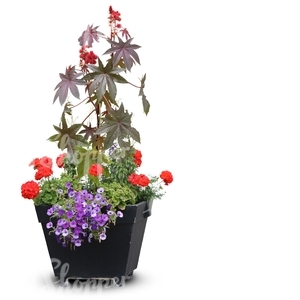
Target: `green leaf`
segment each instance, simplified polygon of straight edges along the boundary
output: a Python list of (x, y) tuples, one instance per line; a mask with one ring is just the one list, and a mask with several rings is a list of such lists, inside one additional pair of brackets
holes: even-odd
[(102, 99), (100, 100), (105, 104), (107, 111), (111, 106), (111, 104), (114, 104), (115, 106), (119, 106), (117, 102), (116, 103), (115, 99), (112, 99), (108, 91), (106, 91)]
[(142, 100), (144, 112), (146, 115), (149, 113), (150, 108), (150, 104), (148, 100), (147, 100), (145, 95), (143, 95), (142, 98)]
[(125, 143), (124, 140), (130, 137), (134, 140), (140, 143), (140, 134), (136, 129), (131, 126), (131, 120), (132, 114), (130, 114), (124, 110), (123, 102), (118, 109), (110, 109), (109, 112), (105, 117), (103, 122), (97, 130), (95, 134), (106, 134), (104, 142), (104, 149), (107, 149), (113, 145), (114, 140), (118, 139), (119, 143)]
[(113, 47), (109, 49), (103, 54), (113, 54), (113, 66), (115, 66), (119, 63), (120, 59), (123, 59), (125, 65), (129, 72), (131, 69), (133, 65), (136, 61), (139, 65), (140, 63), (139, 57), (135, 50), (136, 49), (140, 48), (140, 46), (135, 44), (131, 44), (133, 38), (128, 39), (124, 43), (123, 41), (119, 36), (118, 38), (118, 42), (112, 40), (108, 40), (108, 41), (112, 46)]
[(99, 178), (91, 175), (88, 175), (89, 180), (95, 184), (95, 186), (100, 186), (100, 182)]
[(91, 80), (92, 82), (89, 87), (90, 94), (96, 93), (99, 102), (105, 94), (107, 88), (111, 98), (114, 101), (117, 93), (117, 90), (115, 82), (122, 83), (127, 83), (126, 79), (119, 75), (120, 71), (121, 72), (125, 70), (121, 68), (113, 68), (111, 63), (109, 60), (104, 68), (103, 64), (98, 57), (98, 66), (88, 65), (88, 66), (93, 72), (88, 74), (83, 77), (84, 80)]
[(81, 145), (88, 145), (88, 143), (84, 138), (82, 135), (77, 134), (77, 133), (82, 126), (82, 124), (73, 124), (69, 128), (65, 118), (65, 114), (63, 112), (61, 119), (61, 127), (55, 126), (54, 124), (54, 128), (58, 133), (48, 138), (48, 140), (54, 142), (58, 142), (57, 144), (59, 149), (63, 151), (65, 149), (67, 149), (68, 153), (72, 156), (76, 155), (75, 154), (75, 150), (76, 146)]
[(73, 96), (79, 99), (79, 91), (77, 85), (85, 85), (86, 83), (83, 79), (78, 79), (76, 78), (82, 75), (82, 73), (76, 73), (76, 71), (75, 66), (72, 67), (66, 68), (65, 73), (65, 74), (60, 73), (59, 75), (61, 79), (61, 80), (56, 86), (54, 90), (57, 90), (54, 97), (53, 102), (53, 103), (59, 98), (60, 103), (62, 106), (65, 102), (67, 98), (69, 90), (71, 92)]
[(126, 134), (136, 141), (140, 143), (140, 135), (138, 131), (134, 128), (130, 126), (123, 126), (123, 129)]
[(146, 74), (143, 74), (145, 75), (141, 78), (143, 79), (140, 79), (141, 83), (140, 91), (139, 92), (139, 96), (143, 96), (144, 95), (144, 91), (143, 90), (145, 86)]
[(146, 97), (145, 93), (144, 95), (145, 82), (146, 78), (146, 74), (142, 77), (141, 82), (141, 86), (139, 92), (139, 96), (143, 97), (142, 98), (143, 109), (145, 114), (147, 115), (149, 112), (150, 108), (150, 104)]

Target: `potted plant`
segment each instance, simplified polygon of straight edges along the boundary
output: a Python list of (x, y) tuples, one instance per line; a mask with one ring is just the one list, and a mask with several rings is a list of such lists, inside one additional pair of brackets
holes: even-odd
[[(66, 67), (65, 72), (59, 74), (61, 80), (55, 88), (53, 103), (59, 100), (62, 110), (59, 125), (54, 125), (56, 133), (47, 139), (56, 143), (60, 151), (55, 158), (55, 164), (53, 158), (46, 156), (35, 158), (28, 164), (35, 170), (34, 178), (21, 185), (21, 193), (24, 198), (33, 200), (38, 219), (42, 226), (55, 276), (60, 278), (62, 282), (70, 278), (131, 278), (133, 271), (137, 266), (147, 219), (150, 215), (153, 199), (161, 199), (165, 192), (164, 187), (173, 181), (172, 173), (165, 169), (153, 177), (139, 172), (142, 161), (142, 153), (135, 145), (140, 142), (140, 134), (132, 125), (132, 115), (125, 107), (124, 103), (117, 100), (117, 85), (126, 84), (136, 89), (144, 114), (148, 114), (150, 105), (144, 92), (146, 75), (142, 76), (138, 84), (131, 82), (125, 78), (131, 71), (135, 64), (141, 64), (136, 50), (141, 47), (135, 44), (127, 29), (121, 25), (121, 15), (110, 6), (108, 21), (110, 31), (108, 36), (98, 30), (98, 26), (88, 25), (79, 38), (79, 64)], [(96, 41), (106, 49), (101, 57), (92, 48)], [(77, 109), (88, 106), (89, 110), (86, 115), (82, 116), (82, 109)], [(56, 163), (59, 174), (52, 172)], [(82, 122), (77, 121), (81, 116)], [(73, 112), (77, 110), (78, 116)]]

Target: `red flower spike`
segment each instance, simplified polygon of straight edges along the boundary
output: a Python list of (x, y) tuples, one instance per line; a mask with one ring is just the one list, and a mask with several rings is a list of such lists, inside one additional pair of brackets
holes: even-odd
[(96, 64), (96, 59), (98, 58), (97, 54), (96, 56), (93, 51), (89, 51), (91, 52), (87, 52), (84, 59), (85, 59), (85, 63), (88, 64)]
[(112, 22), (115, 21), (121, 21), (120, 15), (121, 15), (118, 11), (114, 11), (112, 8), (112, 6), (110, 6), (109, 9), (109, 18)]

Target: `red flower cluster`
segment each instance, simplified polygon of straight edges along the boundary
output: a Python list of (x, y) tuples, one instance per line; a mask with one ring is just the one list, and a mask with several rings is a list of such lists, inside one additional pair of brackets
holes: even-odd
[(135, 185), (144, 186), (144, 187), (149, 185), (150, 181), (148, 177), (146, 175), (142, 174), (139, 175), (139, 174), (134, 173), (132, 174), (128, 177), (128, 181), (132, 184)]
[(134, 159), (134, 162), (138, 167), (141, 166), (142, 160), (141, 161), (142, 155), (141, 151), (138, 150), (137, 149), (133, 155)]
[(103, 167), (99, 164), (92, 164), (89, 169), (89, 174), (96, 177), (102, 174), (103, 172)]
[(47, 167), (41, 166), (40, 165), (37, 169), (37, 172), (35, 174), (35, 179), (38, 180), (43, 179), (41, 178), (46, 178), (52, 175), (53, 173), (52, 169)]
[(63, 153), (59, 155), (56, 159), (56, 163), (59, 168), (62, 168), (64, 165), (64, 160), (66, 156), (66, 153)]
[(109, 15), (110, 13), (109, 18), (110, 22), (117, 21), (121, 21), (120, 15), (121, 15), (118, 11), (114, 11), (112, 7), (113, 6), (109, 6)]
[[(143, 174), (139, 175), (135, 173), (129, 176), (128, 180), (131, 184), (135, 185), (144, 186), (148, 186), (150, 182), (149, 178), (145, 175)], [(173, 180), (173, 177), (171, 172), (167, 171), (162, 171), (160, 175), (160, 178), (164, 181), (165, 185), (166, 185), (170, 184)], [(141, 166), (142, 160), (142, 155), (141, 151), (137, 150), (136, 149), (133, 155), (134, 162), (138, 167)]]
[[(45, 156), (41, 158), (37, 158), (33, 159), (29, 166), (33, 166), (34, 170), (36, 170), (35, 177), (36, 180), (40, 180), (47, 177), (51, 176), (53, 173), (52, 167), (53, 165), (52, 159), (46, 156)], [(37, 197), (40, 191), (40, 188), (37, 182), (33, 181), (29, 181), (21, 185), (21, 193), (24, 198), (29, 199), (33, 199)], [(57, 166), (60, 168), (63, 166), (64, 160), (64, 159), (66, 155), (65, 153), (59, 155), (56, 159)]]
[(169, 184), (173, 181), (173, 177), (171, 172), (167, 171), (162, 171), (160, 175), (160, 178), (164, 181), (165, 185), (167, 185)]
[(33, 165), (34, 169), (38, 171), (35, 174), (35, 179), (38, 180), (51, 176), (53, 174), (52, 167), (52, 159), (46, 156), (41, 158), (35, 158), (29, 165), (29, 166)]
[(36, 169), (41, 166), (48, 167), (48, 168), (52, 168), (52, 159), (48, 157), (45, 156), (43, 157), (39, 159), (40, 158), (35, 158), (29, 165), (29, 166), (33, 165), (34, 167), (34, 169)]
[(123, 26), (119, 23), (116, 22), (122, 21), (121, 20), (120, 16), (121, 16), (120, 12), (116, 11), (113, 10), (112, 6), (109, 6), (109, 18), (108, 16), (109, 21), (109, 25), (111, 28), (111, 38), (113, 38), (117, 35), (118, 29), (119, 31), (122, 27)]
[(36, 198), (39, 193), (40, 189), (38, 184), (34, 181), (29, 181), (23, 184), (22, 183), (21, 189), (21, 193), (24, 198), (28, 199), (32, 199)]
[(82, 66), (86, 64), (96, 64), (96, 61), (98, 57), (93, 51), (88, 52), (86, 49), (89, 46), (82, 46), (79, 52), (80, 52), (80, 65)]

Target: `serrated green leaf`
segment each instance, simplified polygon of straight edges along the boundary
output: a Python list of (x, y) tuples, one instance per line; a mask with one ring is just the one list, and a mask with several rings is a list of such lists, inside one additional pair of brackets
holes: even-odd
[(112, 46), (111, 48), (104, 52), (104, 56), (106, 54), (113, 54), (113, 66), (117, 65), (122, 58), (123, 60), (125, 65), (129, 72), (131, 69), (133, 65), (136, 61), (139, 65), (140, 63), (139, 57), (135, 50), (136, 49), (140, 48), (140, 46), (135, 44), (131, 44), (133, 38), (128, 39), (124, 43), (123, 41), (119, 36), (118, 38), (118, 42), (112, 40), (108, 40), (108, 41)]
[(61, 127), (54, 125), (54, 129), (58, 132), (56, 135), (52, 135), (48, 140), (54, 142), (58, 142), (57, 145), (59, 149), (63, 151), (64, 149), (68, 149), (67, 150), (71, 156), (75, 155), (75, 150), (76, 146), (81, 144), (86, 145), (88, 145), (87, 141), (86, 141), (82, 135), (77, 134), (78, 130), (82, 127), (82, 124), (73, 124), (69, 128), (65, 118), (65, 114), (63, 112), (61, 119)]
[(117, 138), (119, 143), (125, 146), (129, 145), (123, 140), (129, 137), (136, 141), (140, 143), (140, 134), (136, 129), (131, 126), (131, 120), (132, 114), (130, 114), (124, 110), (123, 102), (118, 109), (113, 109), (109, 110), (109, 114), (105, 116), (103, 124), (96, 130), (96, 134), (106, 134), (104, 145), (104, 149), (107, 149), (112, 146), (114, 142)]
[(117, 93), (117, 88), (115, 82), (122, 83), (127, 83), (126, 79), (119, 75), (120, 72), (124, 71), (124, 69), (116, 67), (112, 67), (112, 65), (109, 60), (104, 68), (103, 64), (99, 58), (98, 60), (98, 66), (88, 65), (91, 70), (95, 71), (88, 74), (83, 77), (84, 80), (91, 80), (92, 82), (89, 87), (90, 94), (94, 94), (97, 96), (97, 100), (100, 101), (106, 93), (106, 89), (108, 89), (111, 99), (114, 101)]
[[(123, 126), (124, 133), (125, 131), (131, 138), (140, 143), (140, 135), (138, 131), (133, 127), (127, 127)], [(125, 143), (127, 146), (124, 145), (124, 147), (127, 147), (128, 146), (128, 143)]]
[(87, 83), (82, 79), (78, 79), (76, 78), (82, 75), (82, 73), (76, 73), (75, 65), (71, 67), (67, 68), (66, 67), (65, 74), (60, 73), (59, 75), (61, 79), (61, 80), (56, 86), (54, 90), (57, 90), (54, 97), (53, 102), (54, 103), (57, 99), (58, 98), (61, 105), (63, 105), (67, 98), (69, 90), (75, 98), (79, 99), (79, 91), (77, 85), (84, 85)]
[(128, 81), (123, 77), (117, 74), (112, 74), (111, 77), (114, 78), (115, 82), (120, 83), (128, 83)]
[[(104, 141), (104, 149), (106, 149), (110, 148), (113, 144), (117, 137), (117, 129), (114, 131), (113, 129), (114, 127), (111, 127), (109, 131), (108, 130)], [(115, 127), (116, 128), (118, 127)]]

